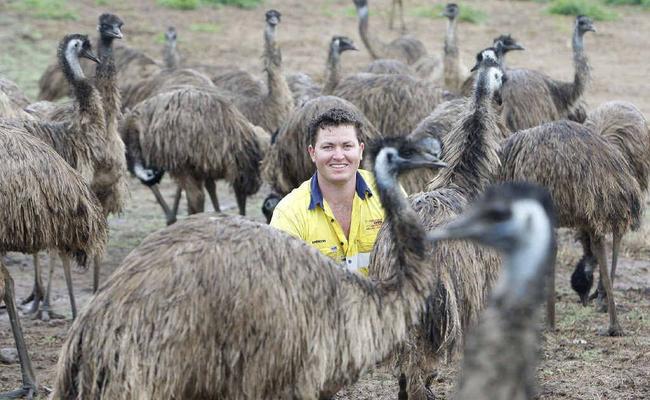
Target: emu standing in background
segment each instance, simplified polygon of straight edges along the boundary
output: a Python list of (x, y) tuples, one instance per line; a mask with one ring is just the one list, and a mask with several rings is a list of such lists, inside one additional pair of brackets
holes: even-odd
[(406, 28), (404, 19), (403, 8), (403, 0), (392, 0), (390, 13), (389, 18), (389, 30), (393, 30), (394, 25), (393, 24), (395, 16), (395, 11), (396, 7), (399, 8), (399, 16), (401, 25), (400, 30), (402, 33), (406, 33)]
[[(407, 375), (409, 396), (414, 399), (424, 399), (428, 390), (425, 384), (434, 364), (446, 354), (450, 357), (463, 343), (463, 333), (477, 318), (479, 312), (484, 307), (488, 292), (496, 278), (500, 263), (496, 254), (470, 243), (455, 242), (439, 244), (426, 253), (430, 271), (438, 271), (439, 279), (436, 285), (427, 290), (427, 306), (420, 325), (411, 330), (405, 343), (393, 356), (399, 370)], [(492, 60), (486, 58), (481, 64), (473, 98), (469, 108), (450, 133), (443, 138), (443, 155), (448, 167), (440, 171), (424, 193), (411, 195), (410, 201), (425, 229), (431, 230), (451, 220), (465, 208), (468, 202), (478, 196), (493, 180), (498, 171), (498, 129), (493, 97), (497, 96), (505, 78), (498, 64)], [(384, 226), (379, 232), (371, 258), (369, 269), (370, 276), (381, 281), (395, 275), (393, 253), (398, 239), (390, 236), (390, 232)]]
[(413, 64), (419, 59), (427, 54), (427, 52), (422, 42), (409, 35), (402, 36), (387, 44), (382, 42), (368, 30), (368, 26), (369, 12), (367, 0), (353, 0), (356, 8), (359, 21), (359, 34), (366, 48), (373, 59), (396, 59), (409, 64)]
[[(0, 252), (14, 251), (26, 253), (35, 253), (46, 250), (58, 250), (64, 260), (74, 257), (83, 266), (87, 258), (103, 253), (107, 240), (108, 228), (99, 203), (82, 177), (65, 162), (49, 145), (34, 137), (23, 128), (10, 125), (0, 121), (0, 222)], [(1, 398), (33, 397), (38, 389), (20, 326), (15, 303), (13, 282), (4, 264), (0, 258), (0, 299), (6, 304), (22, 370), (23, 387), (11, 393), (0, 393)], [(70, 290), (72, 284), (68, 260), (64, 262), (65, 277)], [(44, 312), (49, 306), (49, 289), (44, 302)]]
[(494, 186), (488, 189), (484, 197), (459, 218), (433, 232), (429, 237), (436, 240), (455, 239), (469, 239), (497, 249), (504, 254), (504, 264), (501, 275), (490, 297), (488, 307), (481, 313), (477, 325), (471, 329), (467, 336), (465, 350), (459, 380), (454, 398), (461, 400), (529, 400), (535, 398), (537, 384), (536, 380), (541, 334), (538, 321), (539, 304), (544, 297), (544, 286), (538, 283), (547, 280), (554, 258), (555, 238), (553, 226), (554, 216), (552, 201), (547, 191), (535, 186), (520, 183)]
[[(245, 215), (246, 197), (257, 192), (261, 183), (259, 165), (263, 155), (265, 138), (258, 134), (248, 120), (217, 90), (187, 86), (159, 94), (140, 103), (126, 116), (122, 131), (128, 148), (133, 151), (132, 157), (137, 160), (141, 169), (143, 165), (154, 165), (169, 172), (186, 192), (190, 215), (204, 210), (204, 184), (213, 186), (216, 180), (225, 179), (233, 186), (240, 214)], [(220, 210), (214, 187), (209, 187), (208, 191), (216, 211)]]
[(503, 114), (508, 127), (513, 132), (534, 127), (544, 123), (568, 118), (575, 115), (585, 114), (584, 112), (576, 109), (582, 107), (580, 103), (582, 97), (590, 80), (590, 69), (584, 49), (583, 37), (586, 32), (596, 32), (590, 17), (577, 16), (572, 39), (573, 60), (575, 72), (573, 82), (567, 82), (557, 81), (539, 72), (525, 69), (508, 69), (509, 80), (503, 89)]
[(177, 33), (175, 27), (169, 26), (165, 32), (165, 44), (163, 48), (163, 60), (164, 64), (167, 69), (175, 69), (179, 67), (181, 58), (178, 52), (177, 47)]
[[(603, 104), (588, 114), (587, 118), (584, 124), (591, 132), (599, 134), (618, 149), (627, 162), (627, 166), (631, 174), (635, 179), (643, 193), (647, 193), (648, 187), (648, 178), (650, 174), (650, 134), (647, 121), (643, 114), (631, 103), (620, 101), (611, 101)], [(593, 270), (598, 261), (591, 248), (589, 233), (583, 231), (579, 235), (584, 254), (576, 266), (571, 278), (572, 287), (579, 295), (583, 304), (587, 304), (589, 297), (589, 292), (593, 284)], [(621, 238), (619, 232), (614, 231), (612, 239), (612, 259), (610, 277), (613, 286)], [(604, 307), (602, 282), (597, 293), (600, 302)]]
[(300, 107), (306, 102), (323, 94), (331, 94), (341, 80), (341, 63), (340, 65), (341, 54), (345, 51), (358, 50), (350, 38), (343, 36), (333, 36), (330, 42), (327, 60), (325, 67), (323, 83), (322, 87), (316, 85), (310, 77), (302, 73), (287, 75), (287, 81), (291, 91), (292, 91), (296, 107)]
[[(73, 112), (65, 122), (46, 122), (31, 120), (17, 120), (7, 121), (5, 128), (25, 131), (44, 142), (60, 154), (69, 165), (78, 171), (87, 183), (91, 183), (98, 167), (104, 159), (106, 149), (110, 147), (106, 135), (106, 123), (102, 100), (98, 91), (83, 74), (79, 60), (83, 57), (98, 62), (100, 61), (92, 54), (90, 43), (86, 35), (72, 34), (64, 37), (59, 44), (58, 53), (59, 62), (66, 78), (70, 84), (77, 103)], [(39, 306), (43, 298), (43, 293), (38, 262), (35, 257), (35, 284), (32, 311), (45, 320), (49, 319), (49, 303), (45, 303), (39, 312)], [(71, 280), (66, 280), (70, 299), (73, 319), (76, 315), (76, 307)], [(70, 275), (70, 260), (62, 256), (64, 272)], [(54, 257), (50, 257), (50, 277), (54, 266)], [(45, 301), (49, 298), (49, 284), (48, 291), (45, 295)]]
[[(605, 250), (605, 234), (612, 232), (614, 239), (614, 254), (612, 262), (616, 262), (620, 238), (630, 229), (638, 229), (643, 208), (643, 192), (629, 159), (648, 151), (650, 140), (645, 120), (641, 114), (640, 119), (641, 125), (638, 133), (623, 133), (613, 129), (608, 131), (609, 125), (605, 120), (595, 120), (589, 127), (570, 121), (556, 121), (515, 133), (504, 143), (500, 153), (502, 162), (500, 180), (513, 181), (524, 180), (542, 185), (550, 191), (558, 214), (558, 226), (576, 229), (588, 235), (590, 246), (598, 261), (601, 280), (603, 284), (602, 297), (607, 296), (607, 307), (609, 314), (609, 327), (599, 333), (614, 336), (622, 335), (623, 331), (618, 322), (611, 281), (607, 271), (607, 258)], [(623, 122), (629, 115), (621, 114)], [(643, 169), (647, 175), (647, 160)]]
[[(330, 398), (344, 386), (352, 383), (384, 357), (405, 337), (408, 327), (417, 322), (424, 305), (423, 295), (436, 280), (436, 272), (425, 266), (425, 233), (397, 184), (398, 172), (409, 168), (442, 166), (435, 151), (402, 138), (384, 140), (374, 152), (377, 189), (386, 213), (386, 223), (396, 241), (393, 257), (395, 274), (389, 279), (375, 283), (339, 267), (335, 262), (300, 240), (276, 229), (239, 217), (205, 214), (192, 217), (151, 235), (125, 259), (122, 265), (89, 303), (71, 329), (58, 363), (53, 399), (91, 398), (119, 400), (142, 396), (149, 398), (227, 398), (231, 399)], [(192, 354), (201, 354), (204, 361), (198, 364)], [(183, 301), (160, 301), (175, 298)]]

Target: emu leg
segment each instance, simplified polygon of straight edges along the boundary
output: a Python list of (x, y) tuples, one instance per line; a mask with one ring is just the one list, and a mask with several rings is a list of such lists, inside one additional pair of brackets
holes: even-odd
[(550, 269), (548, 277), (547, 307), (547, 326), (550, 332), (555, 330), (555, 314), (556, 310), (555, 301), (555, 296), (556, 292), (555, 285), (555, 272), (556, 268), (557, 248), (557, 243), (554, 243), (551, 256), (550, 265)]
[(99, 281), (101, 266), (101, 258), (98, 254), (94, 256), (93, 265), (93, 293), (96, 293), (98, 289)]
[(184, 191), (185, 189), (188, 206), (188, 214), (194, 214), (199, 213), (204, 211), (205, 196), (203, 189), (203, 179), (198, 179), (195, 177), (190, 176), (186, 176), (181, 180)]
[(0, 260), (0, 280), (4, 280), (5, 286), (4, 301), (6, 305), (18, 354), (21, 367), (22, 383), (22, 388), (11, 392), (4, 393), (0, 393), (0, 398), (20, 398), (25, 397), (31, 400), (37, 392), (37, 384), (22, 331), (18, 315), (14, 298), (15, 294), (13, 281), (9, 273), (4, 264)]
[(394, 29), (394, 25), (395, 13), (396, 4), (398, 0), (392, 0), (391, 4), (391, 8), (389, 16), (389, 29), (392, 30)]
[(239, 209), (239, 214), (243, 216), (246, 215), (246, 197), (247, 197), (244, 191), (240, 189), (235, 188), (235, 192), (237, 204)]
[(175, 221), (176, 213), (172, 214), (172, 213), (164, 198), (160, 192), (158, 184), (149, 187), (162, 209), (165, 214), (167, 225), (172, 225)]
[(32, 304), (27, 314), (35, 314), (38, 310), (40, 304), (43, 299), (45, 291), (44, 292), (41, 275), (40, 261), (37, 253), (33, 254), (34, 272), (35, 277), (33, 290), (31, 294), (25, 299), (20, 303), (25, 304), (32, 302)]
[(34, 317), (43, 321), (49, 321), (50, 318), (55, 319), (63, 319), (63, 316), (54, 312), (50, 310), (50, 305), (51, 287), (54, 268), (55, 262), (55, 257), (51, 252), (49, 255), (49, 264), (48, 281), (44, 300), (39, 311), (35, 315)]
[(68, 256), (62, 254), (61, 258), (63, 266), (65, 278), (69, 296), (72, 314), (73, 321), (76, 317), (77, 313), (76, 304), (73, 291), (73, 284), (71, 275), (70, 264), (70, 260)]
[(403, 0), (397, 0), (397, 1), (399, 5), (400, 21), (401, 25), (401, 29), (400, 29), (402, 34), (405, 34), (407, 31), (404, 18), (403, 7)]
[(221, 212), (220, 207), (216, 191), (216, 183), (214, 180), (210, 179), (206, 179), (205, 182), (205, 187), (207, 191), (213, 206), (215, 212)]
[(607, 268), (608, 263), (607, 263), (604, 240), (603, 236), (593, 234), (592, 232), (591, 237), (592, 246), (594, 253), (598, 259), (600, 276), (607, 298), (609, 318), (609, 327), (605, 330), (601, 330), (598, 334), (612, 336), (623, 336), (623, 331), (617, 320), (616, 306), (615, 305), (613, 291)]
[(176, 190), (172, 210), (174, 221), (175, 223), (179, 207), (181, 198), (182, 196), (182, 187), (179, 185)]
[(622, 235), (615, 232), (612, 237), (613, 238), (612, 253), (612, 261), (610, 275), (612, 287), (614, 286), (616, 268), (617, 268), (618, 257)]

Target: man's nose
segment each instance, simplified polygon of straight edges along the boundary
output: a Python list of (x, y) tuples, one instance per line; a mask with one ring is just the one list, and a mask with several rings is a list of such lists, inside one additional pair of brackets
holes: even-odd
[(334, 153), (333, 157), (337, 159), (341, 159), (344, 158), (344, 152), (342, 148), (340, 147), (336, 147)]

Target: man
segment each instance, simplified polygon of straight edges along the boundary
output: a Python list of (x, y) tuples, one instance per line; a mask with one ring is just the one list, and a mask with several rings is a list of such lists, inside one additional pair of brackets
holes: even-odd
[(270, 225), (284, 231), (305, 241), (325, 255), (341, 263), (348, 269), (367, 276), (369, 258), (378, 232), (384, 220), (384, 214), (372, 173), (358, 169), (363, 156), (364, 144), (358, 140), (362, 122), (356, 115), (346, 110), (335, 108), (326, 111), (313, 119), (308, 127), (309, 143), (308, 151), (317, 170), (310, 180), (306, 181), (280, 201), (274, 211)]

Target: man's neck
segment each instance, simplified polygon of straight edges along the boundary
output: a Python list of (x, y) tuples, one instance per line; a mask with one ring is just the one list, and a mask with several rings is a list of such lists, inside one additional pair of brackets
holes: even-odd
[(352, 204), (356, 187), (356, 177), (349, 181), (338, 184), (326, 181), (317, 173), (318, 184), (324, 199), (332, 206), (339, 206), (347, 204)]

